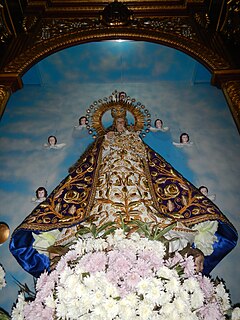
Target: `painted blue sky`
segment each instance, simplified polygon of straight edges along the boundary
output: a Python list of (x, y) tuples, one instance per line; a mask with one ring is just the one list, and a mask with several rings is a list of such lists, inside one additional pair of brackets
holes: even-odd
[(43, 60), (33, 67), (24, 75), (23, 80), (25, 84), (33, 84), (48, 85), (57, 84), (63, 81), (67, 82), (94, 83), (111, 83), (115, 82), (119, 83), (134, 82), (139, 83), (165, 81), (185, 81), (194, 83), (209, 82), (210, 78), (210, 74), (207, 69), (193, 59), (181, 52), (174, 49), (161, 46), (157, 44), (131, 41), (105, 41), (103, 42), (89, 43), (69, 48), (54, 54)]
[[(30, 201), (39, 185), (45, 186), (50, 193), (67, 174), (67, 170), (79, 157), (92, 140), (90, 135), (75, 136), (73, 130), (79, 118), (94, 101), (110, 95), (114, 90), (126, 91), (128, 95), (144, 104), (150, 110), (152, 121), (159, 117), (170, 130), (164, 133), (149, 133), (143, 140), (159, 153), (192, 183), (197, 186), (204, 185), (208, 186), (210, 194), (216, 194), (215, 204), (228, 216), (239, 232), (240, 228), (239, 217), (240, 145), (239, 136), (228, 107), (221, 91), (210, 84), (211, 75), (203, 66), (187, 55), (174, 49), (151, 43), (127, 41), (121, 42), (109, 41), (81, 45), (66, 49), (52, 55), (38, 63), (23, 76), (24, 88), (12, 95), (0, 125), (0, 164), (0, 174), (1, 220), (7, 222), (12, 232), (32, 210), (37, 205)], [(0, 292), (0, 306), (9, 312), (17, 296), (18, 289), (13, 280), (12, 275), (20, 281), (32, 284), (32, 278), (20, 268), (8, 250), (8, 241), (1, 246), (1, 263), (7, 272), (7, 287)], [(240, 253), (239, 246), (218, 265), (213, 274), (225, 279), (232, 296), (233, 302), (240, 302), (239, 287), (240, 277), (238, 267)], [(67, 143), (62, 150), (44, 150), (43, 145), (51, 134), (58, 136), (58, 143)], [(194, 145), (187, 149), (174, 148), (173, 141), (179, 141), (179, 137), (182, 132), (187, 132)]]

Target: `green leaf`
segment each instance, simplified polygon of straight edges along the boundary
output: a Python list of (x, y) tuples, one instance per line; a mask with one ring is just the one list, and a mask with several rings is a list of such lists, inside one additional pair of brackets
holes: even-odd
[(94, 238), (96, 238), (97, 232), (96, 233), (97, 228), (95, 224), (91, 224), (90, 229), (91, 233), (93, 234)]
[(160, 230), (156, 239), (157, 240), (163, 236), (168, 232), (174, 228), (175, 226), (176, 228), (177, 222), (174, 223), (168, 226), (162, 230), (158, 229)]
[(90, 273), (88, 272), (84, 272), (83, 274), (82, 272), (82, 277), (83, 279), (90, 276)]
[(86, 227), (79, 229), (76, 233), (75, 235), (78, 236), (84, 235), (85, 234), (90, 233), (90, 228)]
[(119, 296), (117, 297), (112, 298), (117, 301), (121, 300), (121, 297)]
[(62, 255), (66, 254), (69, 250), (68, 248), (60, 245), (56, 246), (52, 245), (53, 246), (49, 246), (47, 249), (48, 252), (50, 253), (59, 254), (57, 255)]
[(117, 228), (118, 227), (111, 227), (113, 228), (109, 228), (102, 236), (104, 238), (109, 234), (113, 233)]
[(116, 223), (112, 221), (108, 221), (110, 222), (107, 222), (100, 226), (97, 230), (97, 234), (99, 234), (108, 227), (109, 227), (115, 224)]
[(1, 309), (0, 310), (0, 320), (10, 320), (11, 318), (7, 313), (5, 310)]

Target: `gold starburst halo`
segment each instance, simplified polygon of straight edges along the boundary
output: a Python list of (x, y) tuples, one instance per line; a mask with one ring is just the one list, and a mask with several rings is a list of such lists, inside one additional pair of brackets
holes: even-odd
[[(107, 128), (105, 128), (103, 122), (102, 123), (103, 116), (107, 111), (111, 110), (111, 114), (114, 119), (115, 116), (120, 117), (125, 117), (128, 112), (132, 114), (134, 118), (134, 124), (131, 128), (131, 130), (144, 132), (148, 133), (151, 121), (151, 116), (148, 110), (139, 102), (134, 102), (137, 100), (126, 97), (126, 99), (122, 100), (118, 98), (122, 92), (118, 93), (116, 90), (110, 98), (109, 96), (110, 101), (106, 98), (94, 102), (87, 110), (87, 114), (89, 134), (93, 134), (94, 130), (98, 135), (105, 135)], [(145, 133), (141, 134), (145, 137)], [(115, 100), (112, 100), (114, 96)]]

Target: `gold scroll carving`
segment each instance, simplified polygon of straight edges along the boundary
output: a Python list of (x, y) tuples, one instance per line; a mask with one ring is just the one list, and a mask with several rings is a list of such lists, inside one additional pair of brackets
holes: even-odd
[(222, 88), (231, 111), (239, 131), (240, 133), (240, 80), (236, 80), (238, 81), (228, 81), (224, 83), (222, 83)]
[(163, 17), (159, 18), (142, 18), (134, 19), (126, 26), (109, 27), (104, 25), (97, 19), (43, 19), (39, 25), (39, 29), (34, 35), (30, 34), (33, 38), (30, 46), (3, 68), (5, 73), (11, 72), (21, 74), (38, 60), (52, 53), (67, 47), (87, 42), (108, 39), (117, 39), (121, 38), (138, 40), (143, 41), (152, 41), (178, 49), (190, 55), (203, 62), (204, 65), (208, 66), (210, 70), (227, 69), (230, 67), (229, 62), (212, 49), (207, 47), (198, 35), (190, 19), (183, 17)]
[(9, 98), (11, 94), (11, 92), (10, 87), (4, 86), (5, 85), (0, 85), (0, 115), (1, 117), (4, 111)]

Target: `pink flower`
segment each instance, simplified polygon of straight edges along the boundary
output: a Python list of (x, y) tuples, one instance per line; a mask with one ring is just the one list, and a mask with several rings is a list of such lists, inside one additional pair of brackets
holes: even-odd
[(142, 259), (138, 259), (137, 261), (134, 269), (136, 273), (138, 273), (140, 276), (145, 277), (150, 275), (151, 274), (152, 274), (151, 266), (149, 262)]
[(139, 251), (138, 257), (146, 261), (150, 264), (150, 268), (153, 268), (155, 270), (159, 269), (163, 264), (163, 259), (158, 257), (153, 251), (148, 250), (144, 250), (140, 252)]
[(164, 265), (170, 268), (180, 263), (181, 260), (183, 260), (183, 258), (181, 254), (177, 252), (176, 252), (173, 257), (172, 257), (167, 260), (165, 260)]
[(41, 316), (41, 320), (53, 320), (54, 318), (53, 319), (54, 313), (54, 309), (47, 307), (45, 308), (44, 308)]
[(202, 319), (207, 320), (223, 320), (225, 319), (223, 315), (221, 313), (218, 305), (217, 302), (213, 302), (215, 303), (209, 303), (201, 308), (199, 312), (199, 315), (200, 313)]
[(185, 257), (185, 259), (180, 262), (180, 265), (184, 268), (184, 272), (187, 277), (191, 277), (195, 274), (196, 270), (195, 272), (195, 267), (194, 258), (191, 256), (187, 257)]
[(141, 279), (140, 275), (138, 273), (134, 272), (130, 272), (130, 273), (126, 275), (126, 281), (128, 285), (131, 289), (134, 289)]
[(213, 295), (214, 291), (214, 285), (210, 278), (209, 278), (205, 276), (201, 276), (201, 274), (198, 278), (200, 286), (202, 290), (203, 291), (206, 298), (206, 299), (210, 299)]
[(24, 307), (24, 319), (29, 320), (38, 319), (42, 319), (43, 308), (44, 310), (43, 304), (38, 301), (35, 300), (35, 301), (29, 304), (26, 304)]
[(42, 286), (43, 288), (44, 286), (49, 280), (48, 272), (46, 271), (44, 271), (40, 276), (37, 281), (36, 285), (36, 289), (37, 291), (41, 290)]
[(63, 256), (61, 258), (56, 267), (56, 271), (57, 269), (60, 274), (63, 271), (67, 265), (69, 261), (73, 261), (77, 259), (78, 255), (77, 256), (77, 251), (75, 250), (71, 250), (69, 251)]
[(125, 257), (121, 255), (121, 251), (117, 256), (115, 252), (110, 252), (109, 255), (109, 259), (108, 263), (109, 267), (109, 271), (113, 270), (114, 271), (120, 276), (124, 276), (125, 274), (129, 272), (130, 269), (132, 264), (130, 260)]
[(50, 281), (50, 280), (49, 278), (49, 282), (45, 284), (45, 285), (41, 290), (37, 291), (36, 298), (35, 302), (36, 301), (40, 302), (42, 301), (48, 296), (49, 296), (53, 289), (54, 289), (55, 283), (54, 281)]
[(105, 271), (105, 270), (107, 263), (107, 257), (105, 253), (106, 252), (92, 252), (94, 253), (89, 253), (83, 256), (80, 261), (79, 264), (80, 268), (82, 266), (87, 272), (94, 273), (101, 271)]

